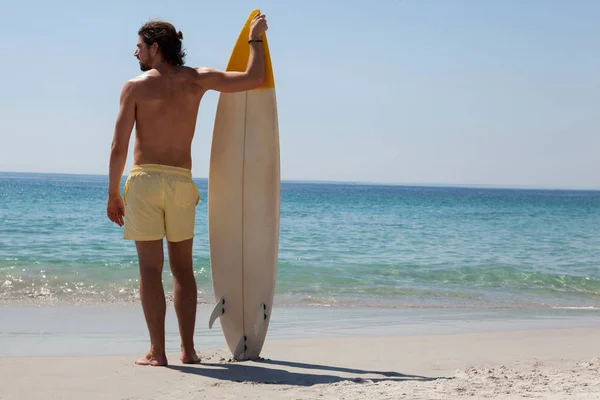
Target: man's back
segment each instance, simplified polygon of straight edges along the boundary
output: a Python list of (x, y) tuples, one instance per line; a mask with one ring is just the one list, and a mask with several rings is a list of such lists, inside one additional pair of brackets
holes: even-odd
[(156, 70), (149, 71), (133, 80), (136, 106), (136, 135), (134, 153), (134, 161), (135, 165), (148, 164), (158, 164), (191, 168), (191, 146), (194, 135), (199, 105), (204, 91), (198, 83), (196, 70), (186, 67), (174, 67), (167, 72), (160, 72)]

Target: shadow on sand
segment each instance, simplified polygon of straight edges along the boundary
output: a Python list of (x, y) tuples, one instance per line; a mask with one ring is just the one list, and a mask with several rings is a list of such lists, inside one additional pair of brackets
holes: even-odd
[[(204, 363), (192, 365), (169, 365), (168, 368), (185, 373), (194, 374), (216, 379), (237, 382), (246, 382), (301, 386), (310, 386), (320, 384), (328, 384), (346, 381), (351, 381), (360, 383), (366, 380), (374, 382), (389, 381), (430, 381), (449, 378), (438, 378), (404, 374), (396, 372), (372, 371), (330, 366), (283, 361), (262, 359), (255, 361), (228, 363)], [(265, 367), (269, 365), (308, 370), (335, 372), (344, 374), (365, 375), (363, 376), (342, 376), (331, 374), (289, 371), (285, 369)]]

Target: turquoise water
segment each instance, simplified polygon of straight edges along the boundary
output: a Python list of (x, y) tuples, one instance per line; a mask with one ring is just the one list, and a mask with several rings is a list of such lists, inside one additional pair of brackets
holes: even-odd
[[(316, 304), (331, 306), (534, 308), (600, 308), (600, 192), (422, 187), (283, 182), (281, 189), (281, 228), (276, 300), (280, 305)], [(105, 215), (107, 177), (90, 176), (2, 173), (0, 177), (0, 302), (137, 302), (138, 268), (134, 243), (122, 240), (122, 229), (110, 222)], [(200, 302), (213, 303), (207, 228), (207, 180), (196, 179), (202, 198), (198, 206), (194, 258)], [(172, 278), (166, 263), (164, 279), (168, 292), (172, 287)]]

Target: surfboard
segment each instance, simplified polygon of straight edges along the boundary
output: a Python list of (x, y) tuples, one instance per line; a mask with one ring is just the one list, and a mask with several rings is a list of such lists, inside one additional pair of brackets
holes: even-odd
[[(218, 318), (229, 349), (236, 360), (251, 360), (260, 357), (270, 321), (273, 304), (278, 257), (280, 210), (280, 164), (278, 119), (274, 80), (270, 54), (266, 34), (261, 37), (266, 69), (265, 82), (260, 88), (234, 93), (220, 93), (217, 104), (210, 155), (208, 190), (208, 219), (210, 260), (213, 290), (216, 304), (209, 321), (209, 328)], [(260, 10), (253, 10), (240, 32), (226, 67), (226, 71), (246, 71), (250, 50), (248, 39), (251, 20)]]

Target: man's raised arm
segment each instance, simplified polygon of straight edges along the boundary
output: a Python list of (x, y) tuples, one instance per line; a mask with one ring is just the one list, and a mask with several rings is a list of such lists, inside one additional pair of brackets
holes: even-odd
[(265, 15), (257, 14), (251, 22), (249, 39), (251, 48), (247, 68), (245, 72), (231, 71), (222, 71), (211, 68), (197, 68), (200, 85), (207, 90), (215, 90), (221, 92), (236, 92), (250, 90), (259, 87), (264, 83), (265, 75), (265, 71), (264, 54), (261, 42), (257, 42), (263, 33), (268, 30)]

